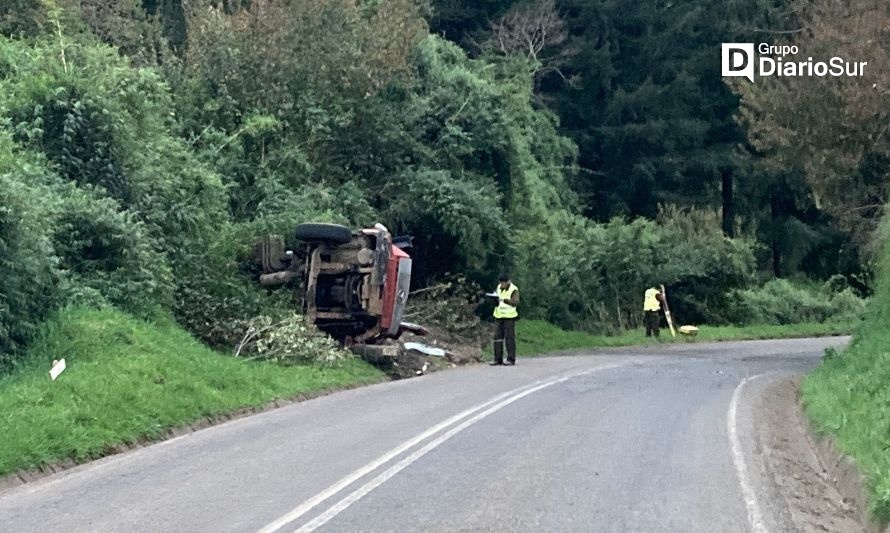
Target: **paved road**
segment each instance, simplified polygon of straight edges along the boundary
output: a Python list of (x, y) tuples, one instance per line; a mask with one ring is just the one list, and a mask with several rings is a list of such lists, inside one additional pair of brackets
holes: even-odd
[(697, 532), (792, 531), (787, 513), (754, 467), (761, 451), (749, 436), (757, 415), (750, 407), (759, 387), (739, 385), (749, 377), (766, 374), (754, 381), (764, 382), (813, 368), (825, 347), (842, 344), (846, 339), (829, 339), (669, 346), (605, 351), (592, 355), (520, 360), (518, 367), (474, 367), (344, 392), (246, 418), (98, 462), (0, 494), (0, 530), (13, 532), (90, 531), (164, 532), (355, 531), (510, 531)]

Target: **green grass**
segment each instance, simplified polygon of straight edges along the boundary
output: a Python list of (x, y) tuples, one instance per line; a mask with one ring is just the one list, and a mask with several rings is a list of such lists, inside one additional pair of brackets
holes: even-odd
[(849, 348), (841, 354), (830, 352), (822, 364), (804, 380), (802, 395), (807, 411), (817, 430), (836, 435), (839, 448), (853, 459), (867, 480), (869, 507), (872, 517), (880, 522), (890, 522), (890, 327), (890, 248), (884, 262), (883, 276), (864, 320)]
[(595, 335), (578, 331), (566, 331), (546, 321), (524, 319), (517, 322), (516, 328), (517, 344), (517, 352), (519, 356), (531, 356), (578, 349), (629, 346), (655, 344), (715, 341), (796, 338), (850, 334), (854, 328), (854, 324), (812, 324), (749, 326), (742, 327), (726, 326), (701, 326), (699, 334), (693, 337), (679, 335), (675, 338), (671, 338), (669, 330), (661, 330), (661, 337), (657, 340), (645, 337), (643, 329), (625, 332), (619, 335)]
[[(244, 361), (216, 353), (200, 344), (172, 322), (148, 323), (113, 310), (65, 310), (45, 325), (40, 337), (31, 350), (30, 363), (13, 374), (0, 379), (0, 475), (68, 459), (80, 462), (106, 455), (113, 446), (162, 437), (167, 430), (206, 418), (314, 391), (380, 381), (385, 374), (361, 360), (351, 359), (338, 368), (312, 365), (286, 367), (270, 363)], [(48, 371), (52, 360), (65, 357), (68, 368), (55, 382), (50, 381)]]
[(856, 327), (855, 323), (847, 322), (836, 322), (832, 323), (813, 323), (778, 325), (726, 326), (702, 326), (699, 335), (693, 340), (702, 341), (762, 340), (771, 339), (784, 339), (835, 336), (852, 334)]

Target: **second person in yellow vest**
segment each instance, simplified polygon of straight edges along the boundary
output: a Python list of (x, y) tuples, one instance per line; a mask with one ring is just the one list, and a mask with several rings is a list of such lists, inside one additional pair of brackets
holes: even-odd
[(663, 297), (659, 290), (655, 288), (650, 288), (645, 291), (644, 300), (644, 320), (646, 331), (646, 336), (652, 338), (653, 334), (656, 339), (659, 335), (660, 313), (662, 307)]

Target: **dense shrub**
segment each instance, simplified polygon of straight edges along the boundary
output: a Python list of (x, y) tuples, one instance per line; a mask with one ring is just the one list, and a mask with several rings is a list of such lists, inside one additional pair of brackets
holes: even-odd
[(566, 216), (548, 230), (536, 228), (518, 232), (516, 279), (522, 290), (524, 308), (532, 314), (568, 327), (581, 327), (598, 331), (612, 331), (640, 326), (641, 322), (643, 292), (650, 286), (664, 284), (668, 289), (673, 311), (687, 321), (714, 320), (725, 303), (722, 299), (728, 290), (749, 284), (754, 268), (753, 245), (750, 241), (726, 239), (708, 213), (693, 211), (665, 212), (659, 221), (617, 219), (605, 224), (597, 224), (575, 216)]
[[(285, 289), (269, 290), (261, 288), (258, 283), (259, 269), (253, 258), (253, 245), (266, 235), (275, 234), (285, 237), (288, 247), (297, 245), (293, 238), (294, 219), (302, 220), (341, 221), (340, 217), (316, 215), (307, 207), (307, 211), (300, 210), (276, 212), (249, 222), (238, 224), (221, 224), (214, 236), (203, 244), (200, 260), (194, 262), (177, 277), (173, 312), (178, 322), (208, 345), (229, 352), (241, 341), (250, 320), (261, 315), (280, 319), (300, 307), (300, 302), (293, 292)], [(292, 204), (295, 209), (300, 205)]]
[(19, 167), (11, 158), (16, 155), (10, 149), (8, 137), (0, 135), (0, 373), (8, 371), (24, 346), (31, 340), (41, 321), (55, 306), (58, 301), (57, 286), (59, 281), (56, 266), (56, 260), (48, 234), (50, 224), (49, 215), (53, 206), (44, 188), (26, 184), (30, 180), (40, 179), (25, 168)]
[(167, 258), (132, 213), (123, 210), (115, 200), (98, 196), (92, 190), (83, 190), (46, 170), (48, 163), (39, 156), (16, 147), (6, 129), (0, 128), (0, 297), (0, 367), (8, 368), (19, 355), (41, 320), (57, 306), (72, 303), (99, 305), (111, 304), (142, 315), (172, 303), (172, 279)]
[(54, 252), (59, 256), (59, 267), (63, 272), (62, 297), (67, 304), (100, 306), (110, 304), (138, 315), (143, 315), (157, 308), (168, 308), (172, 304), (173, 284), (171, 270), (167, 257), (159, 250), (156, 241), (149, 236), (142, 223), (130, 212), (121, 210), (117, 202), (109, 198), (96, 198), (92, 195), (66, 186), (67, 191), (60, 205), (61, 209), (54, 217), (51, 232)]
[(737, 291), (731, 296), (732, 306), (731, 321), (741, 324), (789, 324), (805, 322), (824, 322), (832, 320), (853, 320), (862, 314), (867, 303), (848, 288), (832, 291), (829, 285), (820, 286), (809, 283), (796, 283), (783, 279), (770, 280), (760, 287)]
[[(133, 69), (111, 49), (88, 42), (73, 43), (66, 49), (67, 65), (61, 65), (55, 43), (39, 41), (31, 44), (0, 38), (0, 123), (3, 127), (0, 172), (4, 178), (4, 208), (21, 231), (8, 226), (6, 258), (21, 272), (30, 270), (30, 285), (40, 297), (25, 297), (24, 287), (13, 287), (20, 275), (5, 275), (10, 325), (3, 325), (17, 339), (9, 344), (21, 344), (46, 311), (62, 304), (114, 305), (138, 315), (173, 305), (173, 273), (192, 263), (203, 263), (205, 241), (225, 215), (223, 190), (217, 177), (205, 169), (171, 132), (172, 102), (166, 86), (153, 71)], [(26, 245), (40, 250), (34, 257), (22, 259)], [(28, 303), (28, 310), (15, 303), (18, 294)], [(0, 352), (11, 358), (12, 348), (0, 347)], [(54, 280), (52, 290), (46, 290), (44, 280)], [(31, 190), (32, 198), (21, 196)]]
[(252, 279), (206, 268), (202, 268), (186, 279), (179, 281), (173, 309), (177, 321), (206, 344), (224, 351), (229, 351), (240, 342), (251, 319), (260, 315), (270, 315), (276, 318), (299, 307), (292, 294), (285, 290), (270, 292), (260, 289)]
[(64, 179), (113, 199), (144, 224), (145, 231), (154, 239), (176, 267), (187, 260), (225, 217), (225, 193), (219, 178), (204, 166), (173, 133), (173, 102), (167, 86), (153, 70), (132, 68), (111, 48), (87, 42), (73, 45), (67, 50), (67, 68), (60, 65), (56, 44), (42, 41), (32, 46), (0, 38), (0, 112), (9, 119), (16, 142), (45, 156), (53, 170)]

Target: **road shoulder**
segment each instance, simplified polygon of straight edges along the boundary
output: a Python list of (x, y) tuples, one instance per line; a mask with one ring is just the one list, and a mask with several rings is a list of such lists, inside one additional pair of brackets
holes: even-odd
[(752, 392), (753, 400), (755, 452), (753, 460), (762, 474), (762, 482), (768, 486), (764, 489), (772, 496), (781, 498), (793, 524), (802, 532), (822, 532), (826, 531), (851, 532), (872, 531), (867, 528), (861, 492), (853, 493), (860, 488), (848, 483), (842, 483), (826, 464), (843, 464), (841, 457), (834, 452), (835, 459), (826, 461), (829, 448), (821, 449), (811, 432), (799, 402), (800, 376), (784, 376), (773, 379), (760, 380)]

